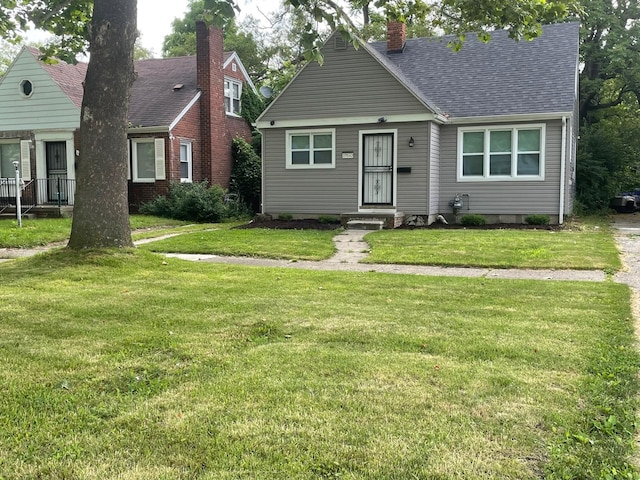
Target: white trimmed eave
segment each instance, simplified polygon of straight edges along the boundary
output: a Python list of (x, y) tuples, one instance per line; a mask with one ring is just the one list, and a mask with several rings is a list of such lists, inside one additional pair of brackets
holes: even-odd
[(148, 127), (131, 127), (127, 130), (129, 134), (135, 134), (156, 133), (167, 133), (171, 130), (169, 126), (150, 126)]
[(447, 118), (446, 123), (451, 124), (477, 124), (500, 123), (529, 122), (534, 122), (546, 120), (560, 120), (564, 117), (572, 118), (574, 113), (570, 112), (553, 112), (529, 114), (497, 115), (487, 116), (457, 117), (451, 117)]
[(329, 118), (302, 119), (288, 120), (270, 120), (267, 118), (256, 122), (257, 129), (284, 128), (296, 128), (319, 127), (330, 126), (353, 125), (375, 124), (382, 125), (396, 123), (423, 122), (424, 121), (436, 121), (444, 123), (444, 117), (431, 113), (424, 113), (420, 114), (394, 115), (388, 115), (384, 116), (386, 122), (380, 122), (380, 116), (345, 117)]
[(199, 91), (198, 91), (194, 97), (189, 103), (176, 118), (169, 126), (168, 128), (169, 130), (173, 130), (173, 129), (193, 106), (200, 98), (203, 92)]
[(236, 59), (235, 60), (247, 82), (252, 89), (252, 90), (257, 96), (259, 93), (251, 79), (243, 64), (241, 60), (237, 54), (237, 52), (233, 51), (227, 60), (223, 63), (223, 71), (230, 64), (232, 60)]

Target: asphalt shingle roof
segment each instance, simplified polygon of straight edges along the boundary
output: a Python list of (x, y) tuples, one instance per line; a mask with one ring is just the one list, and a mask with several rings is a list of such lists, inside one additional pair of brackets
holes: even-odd
[[(135, 61), (135, 69), (137, 77), (133, 85), (129, 111), (129, 120), (134, 127), (145, 127), (168, 126), (173, 122), (195, 97), (199, 90), (197, 83), (197, 64), (195, 56), (186, 56), (157, 59)], [(41, 63), (44, 69), (77, 107), (81, 108), (83, 93), (83, 82), (85, 78), (88, 63), (79, 63), (75, 65), (59, 62), (54, 64)], [(30, 52), (38, 59), (41, 54), (37, 49), (29, 48)], [(224, 62), (234, 53), (225, 51), (224, 56)], [(173, 88), (180, 84), (182, 88)]]
[(475, 35), (468, 35), (461, 52), (454, 52), (446, 44), (455, 37), (422, 38), (408, 39), (403, 53), (386, 54), (386, 42), (376, 42), (368, 45), (380, 61), (426, 104), (439, 113), (444, 113), (452, 117), (466, 117), (521, 114), (572, 112), (576, 95), (575, 82), (578, 60), (579, 23), (564, 23), (544, 26), (542, 35), (531, 41), (509, 39), (507, 31), (494, 31), (490, 43), (480, 42)]
[[(135, 62), (135, 69), (138, 75), (133, 85), (129, 113), (129, 120), (134, 127), (169, 126), (192, 100), (198, 92), (195, 56), (160, 59), (143, 60)], [(180, 88), (173, 90), (176, 85), (184, 85)]]

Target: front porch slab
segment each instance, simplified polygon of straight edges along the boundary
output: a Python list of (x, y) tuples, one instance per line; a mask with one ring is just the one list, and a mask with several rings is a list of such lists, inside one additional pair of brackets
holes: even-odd
[(401, 212), (369, 212), (365, 213), (361, 212), (348, 212), (340, 215), (340, 221), (343, 226), (347, 228), (357, 228), (350, 225), (373, 225), (376, 223), (382, 223), (382, 228), (391, 229), (399, 227), (403, 224), (405, 215)]

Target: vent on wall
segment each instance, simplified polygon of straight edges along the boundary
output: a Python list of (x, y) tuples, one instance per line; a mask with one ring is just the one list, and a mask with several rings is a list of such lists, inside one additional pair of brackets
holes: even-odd
[(340, 35), (336, 35), (334, 38), (334, 49), (337, 50), (345, 50), (347, 47), (347, 41), (343, 39)]

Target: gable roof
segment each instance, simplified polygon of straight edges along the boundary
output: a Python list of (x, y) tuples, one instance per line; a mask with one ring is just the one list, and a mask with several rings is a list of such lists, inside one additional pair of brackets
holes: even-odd
[[(41, 62), (43, 68), (69, 98), (73, 102), (76, 107), (81, 108), (83, 93), (83, 83), (86, 76), (87, 67), (87, 63), (79, 63), (75, 65), (62, 62), (51, 64)], [(42, 54), (38, 49), (31, 47), (27, 47), (30, 53), (39, 61)]]
[(129, 110), (129, 122), (135, 127), (169, 126), (192, 101), (199, 92), (196, 73), (197, 65), (195, 56), (142, 60), (135, 62), (135, 69), (137, 76), (132, 88), (131, 99)]
[(395, 72), (408, 89), (416, 91), (427, 105), (431, 104), (451, 117), (477, 117), (550, 113), (569, 113), (573, 111), (576, 94), (576, 79), (578, 64), (579, 23), (545, 25), (541, 36), (531, 41), (514, 41), (508, 37), (508, 32), (503, 30), (491, 32), (491, 41), (485, 44), (474, 35), (467, 38), (461, 51), (455, 53), (446, 44), (451, 40), (456, 40), (454, 36), (408, 39), (402, 53), (386, 54), (386, 42), (376, 42), (368, 45), (374, 54), (391, 72)]
[[(139, 60), (134, 63), (137, 76), (132, 88), (128, 118), (133, 127), (167, 127), (173, 124), (201, 94), (197, 84), (197, 60), (195, 56), (185, 56), (157, 59)], [(54, 64), (40, 63), (42, 67), (76, 106), (80, 109), (84, 92), (83, 84), (89, 64), (81, 62), (75, 65), (60, 61)], [(224, 57), (225, 63), (233, 59), (237, 61), (243, 73), (246, 72), (235, 52), (225, 52)], [(27, 48), (38, 61), (42, 53), (34, 48)], [(250, 78), (246, 76), (251, 87), (255, 90)]]

